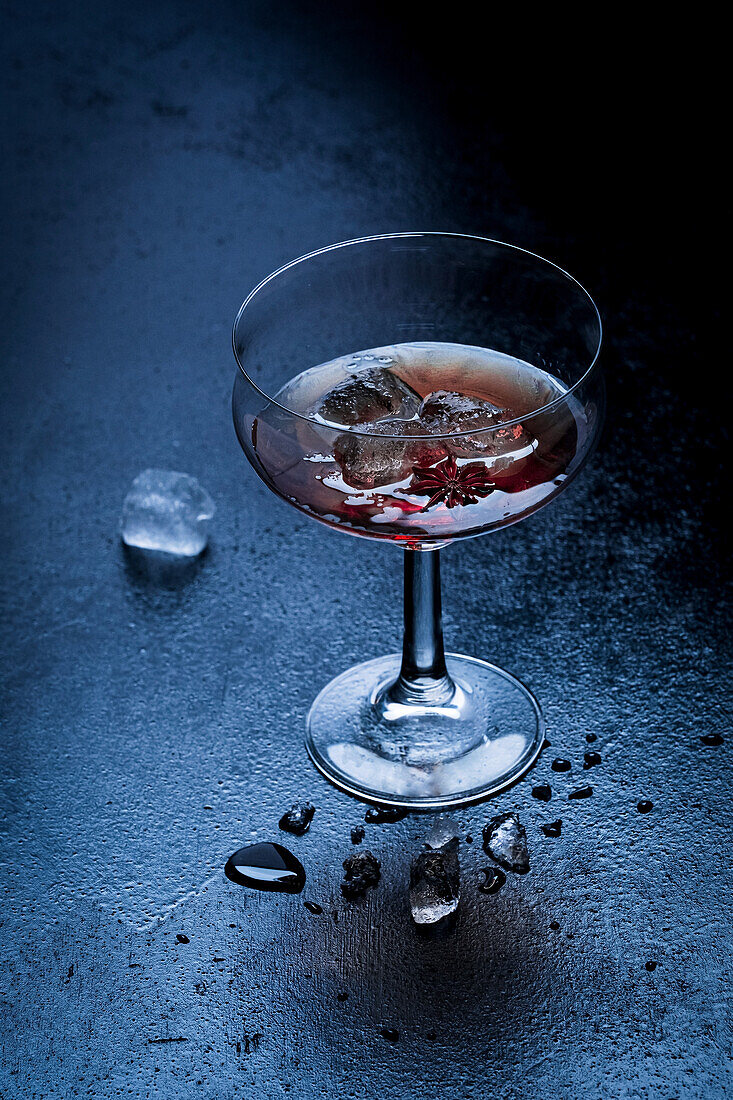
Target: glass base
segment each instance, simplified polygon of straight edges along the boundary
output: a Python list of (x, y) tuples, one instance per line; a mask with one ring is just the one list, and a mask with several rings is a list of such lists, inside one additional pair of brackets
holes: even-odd
[(402, 658), (399, 653), (360, 663), (332, 680), (318, 695), (308, 714), (306, 746), (315, 766), (338, 787), (363, 800), (406, 809), (437, 811), (486, 798), (513, 783), (529, 769), (539, 754), (544, 737), (544, 723), (538, 703), (528, 689), (507, 672), (487, 662), (461, 655), (445, 655), (450, 679), (420, 694), (408, 691), (398, 681)]

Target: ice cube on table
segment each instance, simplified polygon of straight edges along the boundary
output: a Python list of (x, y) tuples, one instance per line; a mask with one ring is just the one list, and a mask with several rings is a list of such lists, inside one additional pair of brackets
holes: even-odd
[(521, 874), (528, 872), (530, 868), (526, 831), (515, 813), (503, 813), (491, 819), (483, 829), (483, 848), (488, 855), (507, 870)]
[(474, 431), (478, 434), (458, 435), (456, 439), (446, 440), (449, 451), (457, 457), (470, 457), (479, 454), (490, 457), (503, 455), (522, 450), (531, 444), (532, 438), (522, 425), (502, 426), (504, 420), (512, 419), (512, 413), (487, 401), (454, 391), (434, 391), (426, 396), (419, 409), (419, 418), (428, 433), (445, 436)]
[(398, 417), (409, 419), (415, 415), (420, 404), (420, 396), (400, 378), (384, 367), (370, 367), (360, 370), (331, 389), (321, 401), (316, 411), (322, 419), (339, 426), (351, 426), (368, 423), (383, 417)]
[(434, 819), (430, 832), (426, 841), (427, 847), (434, 849), (440, 848), (459, 836), (454, 821), (452, 817), (444, 814), (438, 814)]
[(343, 862), (344, 874), (341, 886), (341, 892), (346, 898), (353, 899), (363, 896), (368, 888), (377, 886), (381, 875), (381, 863), (369, 850), (348, 857)]
[(161, 469), (146, 469), (136, 477), (124, 501), (121, 524), (121, 537), (128, 546), (144, 549), (162, 551), (179, 556), (194, 557), (202, 552), (208, 541), (208, 521), (214, 516), (215, 506), (210, 496), (195, 478), (180, 472)]
[(458, 908), (460, 897), (460, 870), (458, 858), (458, 838), (454, 837), (436, 848), (427, 844), (424, 850), (412, 860), (410, 868), (410, 902), (412, 918), (416, 925), (436, 928), (449, 926)]
[(354, 432), (345, 432), (338, 436), (334, 445), (334, 454), (345, 483), (353, 488), (370, 489), (395, 483), (410, 476), (414, 465), (430, 465), (447, 456), (446, 447), (441, 440), (419, 439), (410, 440), (411, 436), (419, 435), (426, 429), (417, 421), (383, 420), (360, 425), (360, 429), (371, 434), (365, 435)]
[(287, 831), (297, 836), (302, 836), (309, 830), (311, 822), (315, 813), (315, 807), (308, 801), (294, 803), (290, 809), (279, 819), (279, 829)]

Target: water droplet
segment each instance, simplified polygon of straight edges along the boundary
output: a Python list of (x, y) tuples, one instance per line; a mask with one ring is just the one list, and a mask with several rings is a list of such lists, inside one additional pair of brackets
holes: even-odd
[(182, 933), (178, 933), (176, 936), (176, 941), (180, 944), (186, 944), (190, 943), (189, 937)]
[(284, 846), (274, 843), (266, 842), (243, 847), (233, 854), (226, 863), (224, 870), (226, 876), (235, 883), (256, 889), (288, 893), (300, 893), (305, 885), (306, 877), (304, 869), (298, 860)]
[(552, 838), (558, 838), (561, 834), (562, 824), (562, 820), (558, 819), (557, 821), (550, 823), (540, 825), (541, 830), (545, 836)]
[(483, 893), (488, 894), (496, 894), (506, 882), (506, 876), (504, 872), (498, 868), (488, 867), (480, 869), (485, 876), (485, 881), (479, 885), (478, 890)]
[(533, 797), (544, 802), (548, 802), (551, 799), (552, 793), (551, 789), (549, 785), (539, 785), (541, 786), (534, 787), (531, 792)]
[(556, 758), (551, 765), (552, 770), (556, 772), (568, 772), (571, 768), (571, 762), (562, 758)]
[(593, 786), (583, 786), (585, 787), (578, 788), (570, 792), (568, 796), (569, 799), (584, 799), (592, 796), (593, 792)]
[(350, 835), (352, 844), (359, 844), (363, 841), (365, 834), (365, 830), (363, 825), (359, 824), (351, 828)]
[(381, 1031), (382, 1036), (387, 1040), (391, 1042), (397, 1042), (399, 1038), (399, 1032), (397, 1029), (384, 1027)]
[(398, 822), (408, 816), (408, 811), (389, 807), (371, 807), (366, 811), (364, 820), (369, 824), (391, 823)]
[(317, 903), (309, 901), (305, 901), (304, 906), (310, 913), (315, 915), (319, 915), (323, 913), (323, 908)]
[(560, 924), (556, 920), (552, 920), (554, 921), (551, 921), (549, 926), (551, 930), (556, 931), (560, 930)]
[(653, 972), (656, 968), (658, 964), (656, 960), (650, 960), (645, 963), (645, 969), (650, 972)]
[(473, 843), (473, 839), (472, 835), (468, 834), (465, 838), (465, 843), (469, 844)]
[(347, 1000), (349, 995), (347, 991), (337, 993), (337, 999), (339, 1002), (343, 1002)]
[(540, 751), (543, 751), (548, 748), (551, 747), (551, 742), (546, 738), (544, 738), (542, 743), (541, 746)]
[(587, 770), (602, 763), (602, 758), (599, 753), (593, 751), (589, 751), (584, 754), (584, 760), (583, 769)]
[(718, 732), (701, 735), (700, 737), (700, 741), (707, 746), (720, 746), (724, 741), (724, 737)]
[(638, 812), (642, 813), (646, 813), (650, 812), (653, 808), (653, 802), (646, 800), (642, 800), (637, 803), (637, 808)]
[(588, 733), (585, 738), (588, 743), (594, 743), (597, 739), (597, 735), (593, 733)]
[(435, 1041), (437, 1037), (436, 1033), (435, 1031), (431, 1031), (427, 1033), (426, 1034), (426, 1039), (430, 1041)]

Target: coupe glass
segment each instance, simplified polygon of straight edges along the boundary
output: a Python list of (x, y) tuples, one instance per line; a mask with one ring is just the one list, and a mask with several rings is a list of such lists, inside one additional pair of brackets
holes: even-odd
[[(517, 522), (554, 499), (581, 469), (594, 447), (602, 421), (603, 386), (597, 365), (602, 330), (597, 307), (582, 286), (561, 268), (521, 248), (474, 236), (430, 232), (394, 234), (342, 242), (306, 255), (277, 270), (255, 288), (239, 310), (232, 336), (238, 368), (233, 394), (233, 422), (248, 460), (268, 487), (300, 511), (342, 532), (391, 542), (404, 552), (404, 641), (402, 653), (376, 657), (343, 672), (322, 689), (308, 714), (306, 745), (313, 762), (335, 785), (367, 801), (403, 808), (437, 810), (482, 799), (516, 781), (535, 761), (545, 736), (542, 714), (532, 693), (510, 673), (478, 657), (443, 652), (438, 550), (457, 539), (475, 536)], [(519, 361), (524, 397), (497, 420), (430, 426), (360, 418), (355, 424), (316, 415), (305, 399), (302, 372), (347, 355), (355, 379), (361, 369), (381, 369), (396, 346), (427, 358), (448, 344), (456, 354), (447, 386), (443, 353), (439, 388), (429, 376), (402, 374), (419, 398), (437, 388), (476, 396), (475, 358), (491, 348), (511, 390)]]

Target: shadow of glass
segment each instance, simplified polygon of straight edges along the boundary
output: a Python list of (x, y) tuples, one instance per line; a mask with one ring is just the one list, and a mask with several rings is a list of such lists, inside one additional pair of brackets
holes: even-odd
[[(501, 1050), (511, 1035), (529, 1058), (542, 1060), (548, 1052), (548, 1033), (542, 1022), (554, 1017), (558, 1003), (575, 1004), (575, 991), (567, 954), (578, 950), (577, 941), (568, 941), (563, 932), (550, 930), (547, 910), (511, 887), (490, 898), (476, 892), (477, 883), (466, 876), (459, 915), (454, 930), (435, 939), (424, 938), (412, 924), (405, 892), (383, 883), (360, 902), (323, 901), (323, 914), (312, 918), (305, 913), (284, 931), (283, 942), (295, 944), (280, 993), (288, 1007), (289, 1023), (319, 1048), (335, 1052), (342, 1050), (345, 1032), (353, 1036), (378, 1036), (381, 1027), (395, 1028), (405, 1042), (429, 1040), (423, 1049), (424, 1071), (432, 1058), (482, 1059), (488, 1049)], [(588, 981), (608, 990), (618, 986), (618, 977), (604, 954), (585, 951), (583, 964)], [(300, 991), (312, 984), (319, 1003), (330, 1007), (312, 1014), (308, 997), (301, 1004)], [(408, 1059), (404, 1074), (412, 1073)]]

